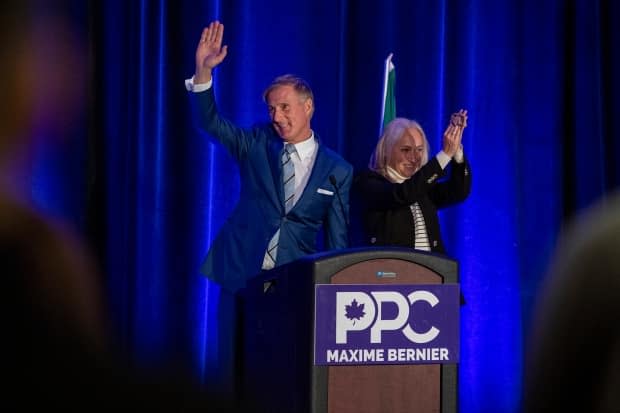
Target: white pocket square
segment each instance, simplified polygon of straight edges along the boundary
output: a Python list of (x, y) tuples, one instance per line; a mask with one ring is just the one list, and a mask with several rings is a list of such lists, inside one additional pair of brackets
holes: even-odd
[(333, 196), (334, 194), (334, 192), (325, 189), (319, 188), (317, 189), (317, 193), (318, 193), (326, 195)]

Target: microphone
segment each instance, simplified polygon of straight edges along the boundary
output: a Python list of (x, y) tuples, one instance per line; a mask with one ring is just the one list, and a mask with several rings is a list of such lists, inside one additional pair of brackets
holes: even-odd
[(337, 181), (334, 175), (330, 175), (329, 178), (330, 183), (332, 184), (335, 189), (336, 195), (338, 199), (340, 206), (342, 212), (344, 217), (347, 228), (349, 225), (349, 219), (348, 215), (345, 210), (340, 194), (339, 189), (337, 185)]

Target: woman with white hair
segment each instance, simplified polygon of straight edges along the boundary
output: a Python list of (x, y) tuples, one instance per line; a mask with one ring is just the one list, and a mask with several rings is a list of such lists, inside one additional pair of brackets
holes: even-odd
[(437, 210), (463, 201), (469, 196), (471, 185), (471, 174), (469, 165), (464, 156), (461, 142), (463, 131), (467, 124), (467, 111), (461, 110), (452, 115), (451, 121), (443, 136), (442, 150), (429, 160), (429, 145), (422, 127), (417, 122), (404, 118), (396, 118), (387, 125), (371, 157), (368, 170), (361, 173), (356, 177), (353, 186), (356, 207), (360, 209), (365, 245), (378, 246), (382, 245), (411, 247), (420, 250), (446, 253), (441, 236)]

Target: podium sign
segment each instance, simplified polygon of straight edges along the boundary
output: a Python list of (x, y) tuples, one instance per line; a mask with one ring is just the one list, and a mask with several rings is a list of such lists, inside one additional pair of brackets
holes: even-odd
[(399, 413), (404, 412), (457, 413), (458, 403), (459, 315), (461, 310), (457, 262), (445, 256), (399, 247), (370, 247), (315, 254), (261, 273), (247, 280), (247, 286), (239, 294), (241, 307), (238, 362), (241, 392), (238, 396), (246, 410), (256, 413)]
[(411, 364), (446, 364), (459, 363), (459, 284), (389, 284), (315, 284), (314, 363), (318, 365)]

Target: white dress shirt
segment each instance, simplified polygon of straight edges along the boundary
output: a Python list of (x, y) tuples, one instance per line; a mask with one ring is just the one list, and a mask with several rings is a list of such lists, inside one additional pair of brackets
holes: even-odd
[(291, 157), (295, 170), (295, 191), (294, 206), (300, 198), (306, 186), (315, 161), (318, 147), (317, 141), (314, 136), (314, 132), (312, 132), (311, 136), (306, 140), (294, 145), (296, 150)]

